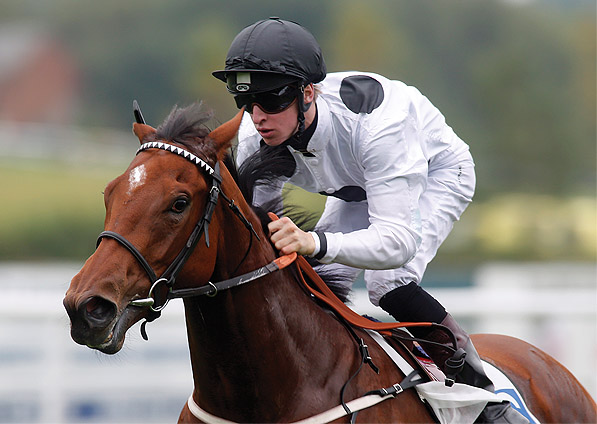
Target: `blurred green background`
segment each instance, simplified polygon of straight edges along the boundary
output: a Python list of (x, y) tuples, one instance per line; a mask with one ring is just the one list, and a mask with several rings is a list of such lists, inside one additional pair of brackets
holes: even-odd
[[(275, 16), (297, 21), (309, 29), (322, 45), (329, 71), (352, 70), (373, 71), (418, 87), (444, 114), (449, 124), (470, 146), (477, 165), (477, 196), (437, 256), (433, 266), (468, 266), (490, 260), (543, 261), (595, 261), (597, 240), (596, 193), (596, 6), (594, 1), (567, 0), (524, 1), (464, 0), (303, 0), (299, 2), (187, 0), (107, 0), (99, 2), (67, 0), (0, 0), (0, 170), (2, 207), (0, 211), (0, 261), (70, 259), (82, 262), (93, 250), (96, 236), (103, 228), (103, 187), (123, 170), (133, 156), (137, 142), (131, 131), (133, 98), (138, 100), (149, 123), (157, 126), (175, 104), (184, 105), (201, 99), (214, 110), (219, 121), (227, 120), (236, 111), (224, 85), (211, 76), (211, 71), (222, 68), (229, 44), (239, 30), (259, 19)], [(320, 197), (297, 192), (298, 201), (317, 210), (322, 205)], [(23, 59), (28, 51), (46, 48), (45, 62)], [(24, 79), (36, 81), (25, 87)]]

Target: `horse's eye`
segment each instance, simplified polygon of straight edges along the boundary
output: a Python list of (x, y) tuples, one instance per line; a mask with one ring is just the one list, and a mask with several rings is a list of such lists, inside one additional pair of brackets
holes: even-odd
[(171, 210), (176, 213), (182, 213), (187, 207), (189, 203), (187, 199), (181, 198), (182, 199), (177, 199), (173, 204)]

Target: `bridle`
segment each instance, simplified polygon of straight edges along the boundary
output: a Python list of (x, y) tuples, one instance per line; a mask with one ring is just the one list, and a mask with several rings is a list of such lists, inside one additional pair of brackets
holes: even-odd
[(153, 296), (159, 285), (163, 284), (170, 291), (175, 283), (177, 276), (192, 253), (200, 238), (205, 233), (205, 243), (209, 248), (209, 225), (219, 197), (221, 184), (221, 177), (219, 171), (219, 162), (213, 168), (204, 161), (186, 150), (168, 143), (158, 142), (144, 143), (137, 151), (136, 154), (149, 149), (160, 149), (174, 153), (187, 159), (197, 165), (211, 180), (211, 187), (203, 216), (199, 219), (183, 248), (159, 278), (151, 266), (140, 251), (129, 241), (123, 236), (113, 231), (104, 231), (98, 235), (97, 247), (103, 238), (112, 238), (129, 250), (146, 272), (152, 284), (147, 297), (143, 299), (133, 300), (130, 304), (134, 306), (148, 306), (153, 313), (157, 314), (156, 318), (169, 301), (169, 297), (164, 301), (158, 304)]
[[(251, 233), (251, 244), (254, 235), (259, 241), (258, 236), (252, 225), (242, 213), (234, 201), (224, 194), (221, 189), (222, 179), (220, 173), (220, 163), (216, 162), (213, 168), (202, 159), (180, 147), (167, 143), (155, 141), (142, 144), (135, 154), (150, 149), (160, 149), (180, 156), (194, 163), (205, 174), (211, 179), (211, 186), (203, 215), (196, 224), (187, 241), (180, 252), (159, 278), (151, 266), (140, 251), (128, 240), (123, 236), (113, 231), (104, 231), (98, 235), (96, 248), (104, 238), (111, 238), (117, 241), (131, 253), (143, 268), (151, 281), (151, 287), (146, 298), (130, 300), (129, 306), (149, 307), (150, 313), (142, 327), (142, 335), (146, 340), (145, 324), (158, 318), (170, 299), (203, 295), (214, 296), (220, 291), (240, 285), (256, 279), (285, 267), (295, 259), (297, 254), (281, 257), (254, 271), (226, 280), (216, 283), (209, 282), (205, 285), (196, 288), (174, 289), (176, 278), (191, 255), (201, 236), (205, 234), (205, 242), (209, 248), (209, 225), (220, 195), (228, 203), (229, 207)], [(167, 289), (167, 297), (160, 302), (156, 297), (156, 293), (161, 284)]]

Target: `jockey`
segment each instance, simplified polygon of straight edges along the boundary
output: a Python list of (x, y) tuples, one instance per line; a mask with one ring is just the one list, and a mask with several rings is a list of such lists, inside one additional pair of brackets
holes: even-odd
[[(433, 322), (449, 327), (457, 338), (458, 346), (467, 352), (464, 369), (460, 376), (465, 383), (492, 390), (492, 383), (484, 373), (480, 359), (467, 334), (437, 300), (419, 286), (425, 269), (473, 197), (475, 182), (474, 164), (467, 144), (456, 135), (437, 108), (415, 88), (373, 73), (355, 72), (327, 73), (320, 47), (314, 37), (299, 24), (271, 17), (256, 23), (242, 30), (233, 41), (228, 52), (224, 70), (213, 72), (215, 77), (225, 82), (238, 107), (246, 107), (239, 133), (237, 159), (239, 164), (265, 146), (285, 148), (294, 160), (287, 179), (272, 187), (256, 189), (254, 203), (261, 204), (279, 194), (285, 181), (327, 197), (325, 208), (314, 232), (303, 232), (288, 217), (269, 223), (271, 241), (282, 254), (294, 252), (313, 257), (326, 266), (342, 268), (355, 278), (363, 268), (370, 300), (400, 321)], [(529, 422), (505, 403), (488, 405), (480, 418), (484, 422)], [(414, 329), (415, 335), (445, 342), (439, 330)]]

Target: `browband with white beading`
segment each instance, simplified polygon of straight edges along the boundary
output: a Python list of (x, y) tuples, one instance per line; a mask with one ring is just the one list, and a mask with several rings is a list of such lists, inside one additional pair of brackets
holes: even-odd
[(187, 151), (182, 148), (175, 146), (171, 144), (160, 142), (149, 142), (141, 145), (137, 151), (136, 154), (140, 153), (142, 151), (153, 148), (161, 149), (178, 155), (192, 162), (207, 172), (213, 177), (215, 170), (203, 160), (195, 155)]

